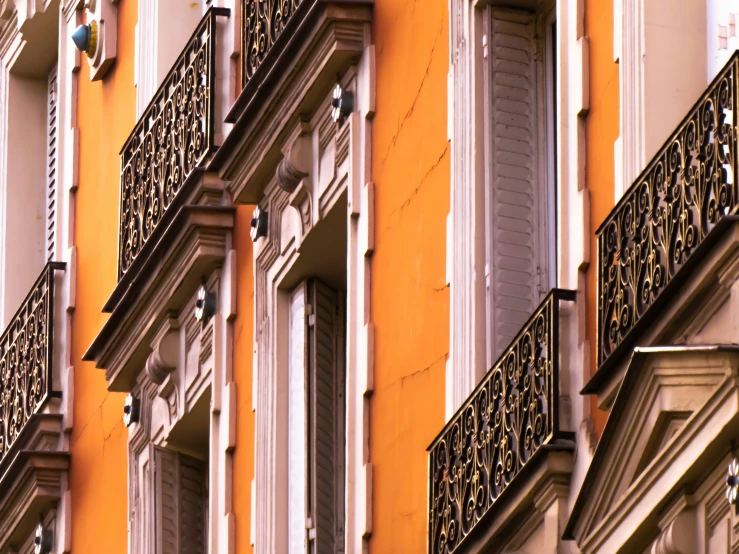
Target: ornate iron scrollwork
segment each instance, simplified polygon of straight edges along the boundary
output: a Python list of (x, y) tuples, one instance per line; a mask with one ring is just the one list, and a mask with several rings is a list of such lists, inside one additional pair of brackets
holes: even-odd
[(673, 134), (626, 193), (598, 230), (598, 368), (604, 363), (651, 307), (723, 216), (736, 212), (738, 195), (736, 178), (737, 74), (739, 58), (734, 55)]
[(242, 84), (244, 88), (252, 78), (304, 0), (242, 0)]
[(63, 269), (65, 264), (52, 262), (47, 265), (0, 338), (0, 460), (1, 462), (22, 432), (31, 416), (40, 411), (52, 393), (53, 335), (54, 279), (54, 271)]
[(574, 292), (554, 289), (544, 300), (513, 341), (429, 448), (430, 507), (429, 522), (429, 553), (434, 554), (451, 554), (490, 510), (498, 498), (543, 445), (563, 436), (559, 428), (559, 303), (564, 300), (574, 300)]
[(118, 275), (119, 280), (131, 266), (175, 200), (188, 176), (204, 163), (206, 156), (214, 150), (216, 17), (228, 13), (222, 9), (210, 8), (154, 96), (121, 150), (121, 188)]

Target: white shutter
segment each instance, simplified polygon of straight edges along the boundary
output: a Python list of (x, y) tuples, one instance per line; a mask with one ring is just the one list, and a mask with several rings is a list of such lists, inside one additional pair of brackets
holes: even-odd
[(58, 139), (57, 79), (56, 65), (49, 75), (48, 80), (47, 115), (47, 162), (46, 185), (46, 242), (45, 255), (47, 261), (52, 261), (56, 256), (57, 214), (57, 193)]
[(486, 91), (491, 108), (488, 120), (490, 153), (488, 164), (488, 219), (489, 308), (488, 320), (492, 337), (492, 360), (496, 359), (516, 334), (537, 305), (540, 297), (537, 262), (541, 259), (537, 237), (539, 226), (547, 224), (539, 217), (540, 189), (537, 185), (537, 98), (535, 16), (524, 11), (490, 8), (488, 20), (489, 26), (488, 70)]
[(306, 540), (307, 494), (306, 486), (307, 472), (307, 418), (306, 395), (307, 388), (306, 373), (306, 335), (307, 331), (306, 312), (307, 283), (301, 283), (292, 293), (290, 299), (289, 328), (288, 393), (288, 550), (289, 554), (305, 554), (307, 550)]
[(316, 280), (309, 282), (309, 291), (312, 313), (309, 317), (308, 337), (309, 359), (309, 448), (310, 512), (313, 528), (311, 534), (311, 554), (334, 554), (344, 551), (344, 419), (345, 407), (344, 379), (343, 315), (339, 295), (327, 286)]
[(207, 467), (205, 463), (180, 453), (159, 447), (153, 446), (154, 473), (153, 478), (155, 525), (155, 554), (205, 554), (207, 550), (207, 508), (208, 504), (207, 483)]

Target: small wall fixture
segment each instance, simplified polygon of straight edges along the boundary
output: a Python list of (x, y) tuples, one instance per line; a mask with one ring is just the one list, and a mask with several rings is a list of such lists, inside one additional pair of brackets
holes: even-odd
[(737, 505), (737, 501), (739, 497), (739, 463), (736, 458), (728, 466), (728, 473), (726, 481), (727, 485), (726, 492), (727, 499), (731, 505)]
[(343, 119), (350, 115), (353, 110), (353, 92), (344, 90), (338, 83), (333, 91), (333, 97), (331, 102), (332, 110), (331, 114), (334, 121), (338, 123), (342, 123)]
[(96, 21), (92, 20), (90, 24), (83, 24), (77, 27), (71, 37), (75, 46), (79, 51), (84, 52), (91, 59), (97, 47), (97, 39), (98, 31)]
[(195, 304), (195, 318), (204, 324), (216, 313), (216, 297), (214, 293), (207, 290), (204, 284), (198, 290), (196, 303)]
[(250, 223), (252, 228), (250, 234), (253, 242), (255, 242), (261, 237), (266, 237), (268, 229), (268, 213), (258, 206), (254, 209), (253, 217)]
[(140, 409), (140, 400), (131, 394), (129, 394), (126, 398), (123, 410), (124, 414), (123, 420), (126, 427), (130, 427), (133, 423), (137, 423), (139, 421)]
[(39, 523), (36, 528), (34, 543), (34, 554), (49, 554), (53, 547), (53, 536), (51, 531), (44, 528), (42, 523)]

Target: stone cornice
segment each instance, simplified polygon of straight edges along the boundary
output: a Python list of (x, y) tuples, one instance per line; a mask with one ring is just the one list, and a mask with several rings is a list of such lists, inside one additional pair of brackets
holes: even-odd
[(110, 317), (83, 357), (84, 360), (95, 360), (97, 368), (105, 368), (110, 390), (129, 391), (134, 386), (138, 372), (143, 370), (152, 349), (152, 343), (166, 317), (179, 312), (201, 284), (202, 280), (215, 269), (222, 266), (231, 245), (235, 209), (229, 206), (188, 204), (182, 207), (130, 282), (120, 282), (114, 294), (116, 298)]
[(62, 433), (62, 415), (41, 414), (33, 416), (29, 422), (29, 431), (18, 445), (15, 455), (2, 464), (0, 479), (0, 551), (22, 544), (31, 533), (39, 520), (39, 514), (43, 514), (54, 508), (62, 498), (70, 459), (69, 453), (57, 451)]

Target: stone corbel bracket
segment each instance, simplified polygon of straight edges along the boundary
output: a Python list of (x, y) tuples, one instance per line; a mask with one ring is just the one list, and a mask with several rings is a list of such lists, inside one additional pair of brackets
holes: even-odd
[(297, 210), (300, 222), (300, 230), (299, 243), (304, 238), (313, 226), (312, 201), (312, 187), (311, 174), (313, 149), (309, 123), (301, 122), (293, 137), (288, 141), (283, 149), (283, 158), (278, 165), (276, 172), (276, 181), (280, 188), (290, 194), (288, 203)]
[(117, 0), (87, 0), (85, 6), (87, 13), (87, 23), (91, 24), (94, 20), (96, 27), (97, 39), (93, 50), (87, 54), (90, 71), (90, 77), (91, 81), (101, 80), (115, 61), (117, 49)]
[(288, 141), (283, 149), (283, 158), (278, 165), (276, 172), (276, 178), (279, 185), (282, 189), (289, 193), (293, 193), (304, 178), (308, 177), (311, 168), (312, 158), (312, 146), (310, 136), (310, 129), (307, 123), (302, 123), (294, 137)]
[(162, 385), (172, 371), (176, 369), (180, 358), (180, 345), (179, 322), (176, 317), (169, 317), (163, 326), (152, 342), (152, 351), (147, 360), (145, 368), (148, 375), (152, 382), (158, 385)]

